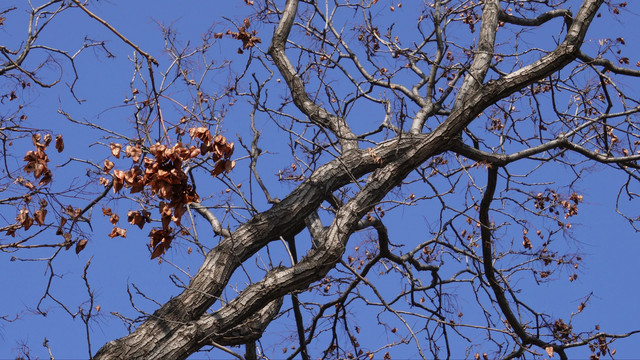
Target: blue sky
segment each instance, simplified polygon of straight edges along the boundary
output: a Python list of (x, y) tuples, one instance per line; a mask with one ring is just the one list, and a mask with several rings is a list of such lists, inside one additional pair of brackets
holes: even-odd
[[(615, 213), (615, 201), (619, 189), (626, 179), (608, 168), (600, 166), (585, 172), (578, 188), (584, 196), (579, 215), (573, 219), (571, 235), (557, 241), (569, 252), (578, 252), (585, 258), (577, 280), (570, 283), (568, 272), (555, 272), (552, 283), (537, 285), (527, 278), (517, 282), (524, 296), (540, 311), (564, 317), (576, 309), (582, 300), (592, 294), (585, 310), (574, 319), (574, 327), (589, 330), (598, 323), (606, 332), (626, 332), (640, 328), (640, 309), (636, 300), (639, 294), (635, 277), (640, 271), (637, 255), (640, 251), (640, 239), (628, 222)], [(85, 165), (75, 164), (56, 168), (74, 154), (81, 154), (100, 162), (109, 155), (102, 133), (73, 125), (57, 112), (61, 109), (79, 119), (85, 119), (118, 131), (127, 131), (131, 125), (131, 108), (122, 104), (130, 92), (132, 50), (76, 9), (63, 13), (43, 34), (40, 42), (64, 49), (78, 49), (86, 36), (94, 40), (107, 40), (107, 47), (116, 57), (107, 59), (105, 51), (87, 50), (76, 60), (80, 78), (75, 91), (85, 101), (80, 104), (74, 100), (65, 84), (74, 80), (66, 69), (61, 84), (51, 89), (31, 88), (20, 94), (28, 102), (29, 126), (64, 134), (66, 152), (50, 155), (55, 179), (65, 185), (83, 181)], [(180, 273), (169, 261), (193, 275), (197, 270), (200, 257), (188, 253), (188, 244), (176, 241), (163, 264), (148, 260), (147, 232), (128, 227), (128, 238), (107, 238), (111, 226), (97, 207), (92, 214), (93, 232), (86, 250), (77, 255), (70, 251), (56, 259), (52, 293), (73, 312), (87, 301), (86, 289), (80, 276), (87, 261), (91, 260), (88, 276), (100, 311), (90, 326), (93, 353), (105, 342), (127, 334), (127, 328), (110, 312), (117, 312), (130, 317), (137, 316), (130, 303), (126, 285), (135, 294), (134, 285), (150, 298), (162, 303), (178, 292), (168, 275)], [(46, 337), (56, 358), (87, 358), (85, 327), (78, 317), (74, 319), (49, 298), (41, 305), (49, 314), (44, 318), (33, 311), (47, 284), (48, 270), (44, 262), (10, 261), (12, 254), (0, 253), (0, 288), (6, 289), (0, 297), (0, 315), (19, 316), (13, 323), (0, 322), (0, 359), (16, 357), (21, 343), (28, 344), (32, 356), (48, 357), (42, 342)], [(213, 27), (225, 31), (230, 23), (221, 16), (240, 21), (252, 10), (242, 1), (148, 1), (121, 3), (105, 1), (94, 2), (90, 8), (135, 43), (161, 61), (160, 72), (168, 67), (169, 59), (163, 48), (161, 25), (172, 25), (182, 43), (199, 44), (202, 33)], [(260, 159), (259, 168), (275, 196), (282, 198), (293, 188), (292, 184), (278, 182), (275, 175), (279, 169), (287, 168), (292, 160), (281, 134), (270, 119), (264, 116), (255, 120), (270, 153)], [(639, 32), (638, 3), (629, 3), (624, 23), (613, 22), (609, 16), (595, 22), (584, 48), (586, 52), (600, 39), (626, 34), (626, 53), (633, 64), (640, 59), (640, 40), (633, 36)], [(390, 225), (390, 239), (406, 239), (410, 245), (424, 240), (432, 221), (429, 209), (400, 209), (389, 212), (385, 219)], [(223, 133), (238, 146), (238, 136), (249, 139), (248, 120), (250, 109), (244, 98), (239, 98), (222, 123)], [(20, 9), (10, 13), (0, 33), (0, 44), (16, 45), (25, 29), (23, 1), (11, 0), (2, 7), (16, 5)], [(295, 334), (290, 312), (269, 328), (263, 344), (276, 355)], [(230, 59), (240, 66), (246, 58), (236, 53), (237, 41), (224, 39), (211, 50), (211, 58)], [(549, 166), (534, 175), (566, 187), (572, 175), (567, 168)], [(202, 181), (198, 192), (213, 194), (212, 202), (224, 203), (230, 197), (225, 191), (227, 186), (217, 181)], [(636, 339), (616, 341), (617, 359), (640, 358)], [(238, 166), (231, 175), (234, 182), (248, 186), (251, 180), (246, 160), (239, 159)], [(211, 89), (227, 85), (228, 73), (222, 70), (208, 76), (206, 84)], [(473, 309), (475, 305), (467, 290), (462, 290), (453, 300), (462, 309)], [(266, 50), (273, 25), (254, 23), (263, 40), (261, 48)], [(205, 223), (196, 219), (198, 234), (210, 246), (216, 245)], [(22, 152), (30, 147), (30, 139), (16, 142), (14, 166), (21, 164)], [(119, 213), (123, 221), (132, 204), (122, 201), (105, 204)], [(395, 334), (377, 332), (370, 334), (376, 344), (397, 340)], [(158, 305), (134, 295), (136, 307), (151, 313)], [(401, 348), (393, 355), (399, 358), (413, 358), (415, 353), (410, 346)], [(271, 97), (286, 95), (284, 83), (272, 83)], [(366, 243), (369, 233), (354, 234), (350, 248)], [(375, 317), (359, 318), (364, 335), (368, 330), (367, 323), (376, 324)], [(571, 358), (587, 358), (589, 353), (585, 349), (567, 352)], [(179, 116), (180, 110), (167, 103), (164, 116)], [(397, 8), (394, 16), (410, 19), (416, 14)], [(3, 208), (2, 217), (10, 223), (15, 216), (12, 209)], [(28, 257), (50, 256), (50, 250), (36, 250)], [(638, 208), (637, 199), (623, 205), (632, 212)], [(248, 279), (239, 274), (231, 281), (241, 286)], [(363, 118), (380, 116), (377, 109), (362, 113)], [(261, 254), (250, 261), (256, 266), (267, 259)], [(399, 24), (401, 31), (411, 31), (411, 21)], [(465, 320), (472, 321), (477, 315), (471, 310), (465, 312)], [(269, 207), (259, 195), (256, 201), (263, 211)], [(288, 265), (286, 256), (276, 252), (272, 256)], [(215, 352), (199, 354), (193, 358), (222, 356)], [(183, 90), (172, 94), (177, 99), (189, 97)], [(389, 324), (401, 328), (395, 318), (384, 318)], [(456, 357), (465, 358), (464, 350), (453, 350)], [(506, 235), (517, 239), (522, 235), (516, 230)], [(9, 106), (0, 103), (0, 112), (10, 112)], [(478, 183), (485, 184), (484, 175), (478, 171)], [(421, 191), (409, 185), (403, 192)], [(379, 285), (391, 292), (393, 285)], [(266, 78), (266, 72), (260, 71), (257, 77)], [(532, 34), (551, 37), (555, 34)], [(361, 315), (354, 309), (353, 318)], [(282, 250), (275, 243), (273, 249)]]

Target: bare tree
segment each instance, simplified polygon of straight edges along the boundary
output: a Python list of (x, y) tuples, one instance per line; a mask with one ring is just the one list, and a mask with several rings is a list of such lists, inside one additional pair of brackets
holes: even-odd
[[(259, 342), (267, 327), (290, 313), (294, 333), (285, 355), (290, 358), (389, 358), (392, 347), (412, 345), (421, 358), (450, 358), (457, 344), (465, 342), (467, 357), (538, 358), (555, 356), (566, 359), (568, 348), (589, 347), (595, 356), (613, 355), (610, 343), (640, 330), (617, 334), (591, 329), (574, 329), (572, 319), (585, 308), (588, 298), (563, 319), (540, 312), (516, 285), (524, 278), (544, 284), (552, 273), (565, 271), (573, 282), (582, 258), (561, 245), (584, 197), (579, 190), (583, 172), (596, 166), (610, 168), (628, 177), (619, 192), (632, 200), (638, 178), (640, 133), (637, 128), (638, 96), (632, 89), (640, 72), (628, 66), (623, 35), (583, 49), (595, 17), (623, 18), (627, 4), (601, 0), (553, 1), (443, 0), (390, 4), (377, 1), (244, 1), (253, 14), (245, 19), (229, 19), (204, 35), (198, 47), (183, 46), (171, 27), (162, 28), (169, 62), (158, 61), (78, 0), (50, 2), (34, 9), (27, 39), (17, 51), (0, 47), (5, 58), (0, 75), (51, 86), (21, 64), (35, 50), (61, 54), (73, 67), (75, 55), (37, 44), (38, 33), (55, 14), (71, 7), (82, 10), (134, 51), (134, 71), (126, 103), (135, 121), (126, 134), (77, 117), (61, 108), (60, 113), (69, 123), (104, 132), (110, 157), (70, 155), (70, 162), (88, 167), (86, 182), (72, 207), (49, 187), (47, 147), (51, 139), (17, 123), (21, 109), (2, 122), (3, 143), (22, 133), (32, 134), (35, 150), (25, 155), (26, 168), (9, 169), (5, 147), (5, 186), (29, 190), (1, 203), (22, 208), (17, 221), (1, 229), (21, 239), (0, 245), (7, 253), (45, 246), (55, 249), (49, 261), (74, 245), (77, 253), (91, 246), (91, 234), (84, 220), (99, 203), (113, 225), (112, 237), (127, 235), (110, 203), (130, 203), (127, 221), (139, 227), (156, 226), (149, 232), (151, 257), (171, 262), (171, 243), (184, 242), (203, 256), (199, 270), (183, 282), (173, 279), (181, 291), (151, 314), (124, 321), (130, 325), (130, 335), (108, 342), (93, 355), (89, 339), (89, 355), (96, 359), (184, 359), (197, 352), (215, 347), (241, 359), (267, 358), (269, 345)], [(405, 334), (386, 344), (361, 344), (359, 319), (351, 312), (373, 314), (381, 331)], [(245, 135), (235, 146), (222, 121), (237, 101), (250, 105)], [(387, 219), (397, 212), (422, 212), (427, 220), (422, 238), (394, 237), (405, 225)], [(262, 164), (281, 145), (283, 162), (293, 162), (276, 176), (292, 189), (282, 197)], [(238, 47), (246, 63), (213, 61), (213, 44)], [(255, 119), (268, 119), (280, 129), (279, 146), (263, 138)], [(468, 321), (450, 299), (462, 291), (476, 303), (463, 311), (479, 315)], [(91, 303), (78, 311), (89, 332), (93, 295), (87, 274), (88, 262), (83, 275)], [(228, 189), (223, 202), (205, 184), (213, 175)], [(230, 74), (227, 86), (210, 90), (207, 80), (213, 74)], [(252, 174), (244, 187), (233, 179), (242, 166)], [(207, 225), (218, 243), (211, 248), (199, 235)], [(63, 239), (52, 245), (39, 240), (51, 230)], [(392, 15), (410, 7), (413, 18), (400, 21)], [(406, 326), (400, 330), (384, 322), (387, 315)], [(231, 280), (246, 273), (245, 286), (231, 286)], [(54, 210), (56, 221), (45, 221), (46, 209)], [(102, 42), (90, 42), (82, 48), (98, 46), (111, 55)], [(637, 218), (624, 212), (619, 211), (635, 228)], [(231, 348), (245, 344), (244, 355)], [(41, 183), (33, 185), (23, 171)], [(38, 210), (32, 211), (35, 198), (40, 199)]]

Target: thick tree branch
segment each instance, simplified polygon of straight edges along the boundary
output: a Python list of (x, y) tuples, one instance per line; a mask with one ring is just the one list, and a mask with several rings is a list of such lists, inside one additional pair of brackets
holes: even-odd
[(592, 65), (603, 66), (605, 69), (617, 74), (638, 77), (640, 77), (640, 70), (635, 70), (619, 66), (607, 59), (599, 58), (593, 58), (580, 50), (577, 57), (581, 60), (588, 64)]
[(566, 9), (555, 9), (544, 13), (540, 15), (535, 18), (525, 18), (513, 16), (508, 14), (504, 11), (500, 11), (499, 16), (499, 20), (508, 23), (516, 25), (525, 26), (539, 26), (555, 18), (560, 17), (564, 17), (568, 22), (572, 22), (571, 21), (572, 14), (570, 10)]
[(491, 63), (494, 53), (494, 47), (498, 25), (498, 20), (501, 10), (499, 0), (490, 0), (485, 2), (481, 22), (482, 22), (477, 46), (474, 52), (473, 62), (461, 86), (457, 95), (454, 110), (463, 105), (467, 97), (481, 87), (483, 83)]

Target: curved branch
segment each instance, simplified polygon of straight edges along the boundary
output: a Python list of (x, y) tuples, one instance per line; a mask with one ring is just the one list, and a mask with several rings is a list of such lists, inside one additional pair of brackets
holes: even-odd
[(331, 131), (338, 139), (344, 151), (358, 148), (357, 138), (353, 133), (343, 118), (331, 114), (326, 110), (311, 100), (306, 92), (305, 85), (285, 53), (286, 44), (297, 12), (299, 0), (287, 0), (283, 13), (282, 18), (273, 36), (268, 52), (284, 78), (292, 94), (293, 100), (298, 109), (308, 116), (311, 121), (318, 125)]
[(560, 17), (565, 18), (565, 21), (570, 22), (572, 15), (571, 11), (567, 9), (555, 9), (540, 15), (535, 18), (526, 18), (518, 17), (511, 15), (507, 14), (505, 11), (501, 11), (499, 15), (499, 20), (508, 23), (516, 25), (533, 27), (534, 26), (539, 26), (555, 18)]
[(618, 157), (611, 156), (592, 151), (578, 144), (569, 141), (565, 134), (557, 138), (536, 146), (510, 154), (499, 154), (486, 152), (467, 145), (458, 140), (454, 140), (450, 150), (458, 154), (479, 162), (486, 162), (501, 167), (518, 160), (526, 158), (554, 149), (564, 149), (571, 150), (599, 163), (610, 164), (616, 163), (633, 168), (640, 168), (640, 165), (635, 162), (640, 160), (640, 155), (633, 155)]
[(608, 59), (598, 58), (593, 58), (581, 51), (579, 51), (577, 57), (584, 62), (591, 65), (596, 65), (603, 66), (605, 69), (617, 74), (632, 76), (636, 77), (640, 77), (640, 70), (635, 70), (622, 67), (616, 65)]
[(485, 276), (496, 298), (496, 302), (504, 315), (507, 321), (524, 346), (531, 344), (544, 348), (551, 346), (559, 354), (561, 359), (566, 360), (567, 357), (562, 346), (554, 345), (543, 341), (538, 338), (528, 334), (512, 310), (503, 288), (496, 278), (493, 263), (492, 236), (492, 225), (489, 218), (489, 212), (491, 203), (496, 189), (497, 181), (498, 167), (490, 166), (488, 169), (488, 178), (486, 188), (481, 201), (479, 211), (479, 219), (481, 226), (482, 252), (483, 264)]
[(213, 231), (218, 235), (226, 237), (230, 236), (229, 230), (223, 228), (217, 217), (206, 208), (199, 203), (190, 203), (188, 206), (194, 209), (203, 217), (209, 222), (211, 226)]

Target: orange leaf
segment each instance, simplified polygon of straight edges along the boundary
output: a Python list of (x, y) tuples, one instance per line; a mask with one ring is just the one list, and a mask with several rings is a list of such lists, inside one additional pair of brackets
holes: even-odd
[(196, 128), (192, 128), (188, 131), (192, 139), (197, 138), (203, 142), (203, 143), (207, 144), (211, 142), (212, 136), (209, 131), (206, 127), (200, 127)]
[(29, 215), (28, 209), (24, 208), (22, 209), (21, 209), (17, 218), (16, 218), (21, 224), (24, 228), (26, 230), (28, 230), (32, 225), (34, 221)]
[(119, 170), (115, 170), (113, 171), (114, 175), (114, 179), (113, 184), (114, 193), (116, 193), (121, 190), (124, 184), (124, 181), (125, 175), (124, 171)]
[(114, 225), (119, 221), (119, 215), (115, 214), (112, 214), (110, 217), (109, 221)]
[(43, 146), (40, 142), (42, 138), (40, 133), (37, 133), (32, 135), (32, 141), (33, 145), (37, 147), (38, 146)]
[(114, 163), (107, 159), (104, 160), (104, 165), (103, 170), (104, 172), (108, 172), (114, 167)]
[(110, 147), (112, 155), (116, 157), (116, 158), (120, 158), (120, 154), (122, 146), (118, 143), (110, 143)]
[(71, 240), (71, 235), (70, 233), (66, 233), (63, 235), (65, 239), (64, 246), (65, 244), (65, 249), (68, 250), (70, 249), (73, 243)]
[(226, 158), (230, 158), (232, 155), (234, 151), (234, 143), (228, 143), (225, 148), (224, 151), (224, 157)]
[(152, 229), (149, 234), (151, 241), (151, 248), (153, 249), (151, 259), (153, 259), (165, 253), (170, 246), (173, 236), (170, 234), (172, 230), (170, 227), (165, 230)]
[(125, 153), (127, 157), (131, 157), (134, 162), (138, 162), (142, 154), (142, 150), (139, 145), (134, 146), (136, 147), (128, 146), (126, 147), (125, 152)]
[(194, 158), (200, 155), (201, 151), (200, 149), (194, 146), (191, 146), (189, 149), (189, 153), (188, 157), (190, 158)]
[(219, 145), (225, 145), (227, 141), (225, 137), (222, 135), (219, 134), (213, 139), (214, 143), (215, 143)]
[(151, 257), (151, 259), (155, 259), (156, 258), (164, 253), (164, 247), (162, 246), (157, 246), (153, 251)]
[(131, 225), (136, 225), (141, 229), (143, 228), (146, 223), (150, 223), (151, 221), (149, 212), (145, 210), (143, 210), (138, 212), (130, 211), (128, 213), (128, 220)]

